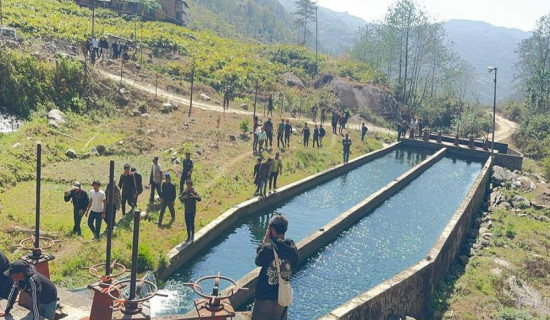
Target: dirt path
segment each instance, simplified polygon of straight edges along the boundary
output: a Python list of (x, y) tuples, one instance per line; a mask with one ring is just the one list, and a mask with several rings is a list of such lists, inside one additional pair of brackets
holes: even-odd
[(512, 134), (517, 130), (518, 126), (518, 124), (512, 121), (507, 119), (502, 116), (497, 114), (496, 116), (496, 120), (497, 126), (495, 130), (495, 141), (502, 142), (510, 142)]

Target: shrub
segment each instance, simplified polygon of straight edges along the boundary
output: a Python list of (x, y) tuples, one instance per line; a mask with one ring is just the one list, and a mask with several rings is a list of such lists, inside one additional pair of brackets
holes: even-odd
[(140, 243), (138, 250), (138, 272), (143, 272), (156, 269), (155, 268), (155, 262), (156, 260), (151, 250), (148, 246), (141, 244)]
[(246, 118), (242, 120), (239, 126), (240, 130), (244, 131), (243, 132), (243, 134), (246, 134), (249, 130), (249, 120), (250, 119)]
[(513, 224), (511, 224), (511, 223), (507, 225), (506, 230), (506, 237), (508, 237), (510, 239), (514, 239), (516, 234), (515, 228)]

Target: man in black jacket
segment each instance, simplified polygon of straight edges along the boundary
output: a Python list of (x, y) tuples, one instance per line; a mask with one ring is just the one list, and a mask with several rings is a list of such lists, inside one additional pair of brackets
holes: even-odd
[(54, 320), (57, 307), (57, 290), (54, 284), (48, 279), (36, 271), (35, 267), (22, 260), (17, 260), (11, 264), (9, 269), (4, 272), (4, 276), (8, 276), (12, 279), (13, 283), (8, 299), (8, 303), (5, 312), (0, 312), (0, 317), (9, 314), (16, 300), (17, 295), (19, 291), (24, 291), (31, 297), (32, 305), (33, 320), (40, 320), (42, 315), (42, 317), (50, 320)]
[(187, 230), (188, 238), (187, 236), (186, 242), (194, 240), (194, 223), (196, 212), (196, 202), (200, 202), (201, 198), (197, 192), (193, 188), (193, 183), (191, 180), (187, 180), (186, 185), (187, 189), (178, 196), (184, 205), (185, 209), (185, 219)]
[(166, 172), (164, 176), (165, 176), (165, 181), (162, 185), (160, 197), (161, 199), (161, 208), (158, 222), (157, 223), (159, 226), (162, 225), (162, 221), (167, 206), (170, 212), (172, 221), (176, 220), (175, 219), (175, 213), (174, 204), (176, 197), (176, 188), (174, 184), (172, 184), (171, 179), (170, 173)]
[(13, 283), (12, 279), (8, 276), (5, 276), (4, 273), (5, 271), (9, 270), (10, 263), (9, 259), (5, 256), (3, 252), (0, 249), (0, 300), (3, 299), (8, 299)]
[(82, 235), (80, 226), (82, 218), (87, 208), (89, 201), (88, 195), (85, 191), (81, 189), (81, 185), (79, 182), (75, 182), (71, 191), (65, 191), (64, 196), (64, 201), (68, 202), (72, 200), (73, 206), (73, 213), (74, 223), (73, 232), (80, 236)]
[(133, 210), (135, 206), (135, 200), (137, 197), (137, 192), (135, 176), (130, 173), (130, 165), (125, 163), (124, 168), (124, 173), (120, 177), (118, 185), (122, 192), (121, 200), (122, 208), (122, 215), (124, 216), (126, 213), (126, 203), (128, 203)]
[(281, 261), (280, 267), (281, 273), (281, 277), (288, 282), (298, 266), (299, 258), (298, 251), (293, 240), (284, 238), (288, 227), (288, 222), (285, 216), (277, 214), (271, 218), (262, 244), (258, 247), (255, 262), (261, 269), (255, 288), (255, 300), (252, 315), (252, 320), (264, 320), (268, 319), (287, 320), (288, 307), (283, 307), (278, 304), (279, 277), (275, 261), (274, 250), (276, 250), (278, 256)]

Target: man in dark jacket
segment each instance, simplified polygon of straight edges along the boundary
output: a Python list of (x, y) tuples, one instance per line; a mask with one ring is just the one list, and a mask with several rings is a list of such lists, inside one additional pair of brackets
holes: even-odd
[(9, 314), (16, 300), (17, 295), (19, 291), (24, 291), (31, 297), (32, 305), (33, 320), (40, 320), (41, 316), (49, 320), (54, 320), (57, 307), (57, 291), (55, 285), (48, 279), (36, 271), (35, 267), (22, 260), (18, 260), (11, 264), (9, 270), (4, 272), (4, 276), (8, 276), (12, 279), (13, 283), (8, 299), (8, 303), (5, 312), (0, 312), (0, 318)]
[(184, 192), (184, 184), (185, 184), (187, 180), (191, 180), (194, 166), (194, 162), (191, 160), (191, 156), (190, 152), (187, 151), (185, 154), (185, 158), (183, 160), (182, 165), (183, 169), (182, 174), (180, 180), (180, 194)]
[(352, 142), (350, 138), (349, 140), (349, 134), (346, 134), (344, 139), (342, 140), (343, 152), (343, 160), (344, 164), (347, 164), (349, 160), (349, 157), (351, 149)]
[(158, 222), (157, 223), (159, 226), (162, 225), (162, 220), (167, 206), (168, 207), (171, 215), (171, 220), (174, 221), (175, 219), (175, 213), (174, 204), (176, 197), (176, 188), (174, 184), (172, 184), (171, 179), (170, 173), (166, 172), (164, 175), (166, 181), (162, 185), (160, 197), (161, 199), (161, 208)]
[(130, 171), (133, 176), (134, 174), (136, 191), (135, 195), (134, 204), (137, 205), (139, 196), (143, 191), (143, 183), (142, 176), (137, 170), (135, 167), (131, 167), (131, 169)]
[(278, 124), (277, 135), (277, 145), (279, 149), (280, 147), (281, 143), (284, 149), (285, 147), (284, 136), (285, 126), (284, 119), (281, 119), (281, 121), (279, 125)]
[(285, 144), (287, 148), (290, 148), (290, 140), (292, 133), (293, 130), (289, 120), (287, 118), (286, 122), (284, 134), (285, 138)]
[(73, 206), (73, 215), (74, 223), (73, 232), (80, 236), (82, 235), (80, 226), (82, 218), (87, 208), (89, 201), (88, 195), (85, 191), (81, 189), (81, 185), (79, 182), (75, 182), (71, 191), (65, 191), (64, 196), (65, 203), (72, 200)]
[(320, 148), (319, 143), (319, 130), (317, 125), (315, 125), (313, 133), (313, 149), (317, 143), (317, 148)]
[(262, 158), (260, 157), (258, 157), (257, 162), (254, 167), (253, 175), (253, 179), (254, 183), (256, 186), (256, 190), (254, 194), (255, 195), (259, 195), (262, 184), (261, 186), (261, 180), (260, 171), (262, 163)]
[(325, 129), (324, 129), (323, 125), (320, 125), (319, 132), (319, 145), (321, 149), (323, 145), (322, 141), (323, 143), (323, 138), (325, 137), (326, 133)]
[[(105, 221), (108, 228), (111, 220), (113, 221), (113, 228), (116, 221), (116, 214), (117, 210), (120, 210), (121, 199), (121, 195), (120, 188), (116, 184), (116, 182), (113, 178), (112, 184), (114, 187), (114, 197), (111, 201), (111, 184), (108, 184), (105, 192), (106, 194), (106, 203), (107, 209), (104, 221)], [(112, 205), (112, 212), (113, 216), (111, 219), (111, 214), (110, 209)]]
[(309, 146), (310, 129), (309, 128), (306, 122), (305, 125), (302, 131), (303, 135), (303, 145), (307, 147)]
[(255, 288), (255, 300), (252, 315), (252, 320), (263, 320), (268, 319), (287, 320), (288, 307), (283, 307), (278, 304), (279, 276), (275, 262), (274, 249), (282, 263), (280, 265), (281, 277), (288, 282), (298, 266), (299, 260), (298, 250), (293, 240), (284, 238), (288, 227), (288, 221), (284, 215), (274, 215), (270, 220), (262, 245), (258, 246), (255, 262), (261, 269)]
[(137, 197), (137, 192), (135, 176), (130, 172), (130, 165), (125, 163), (124, 168), (124, 173), (120, 177), (118, 185), (122, 192), (121, 200), (122, 204), (122, 215), (124, 216), (126, 213), (126, 202), (130, 205), (132, 212), (136, 205), (135, 200)]
[(10, 261), (9, 260), (0, 249), (0, 300), (3, 299), (8, 299), (13, 283), (12, 279), (8, 276), (5, 276), (4, 273), (5, 271), (9, 270), (10, 265)]
[(269, 175), (270, 175), (272, 168), (273, 160), (270, 156), (267, 161), (261, 164), (259, 176), (260, 176), (260, 196), (266, 196), (267, 194), (267, 187), (269, 179)]
[(266, 122), (265, 121), (264, 128), (265, 133), (266, 131), (267, 139), (265, 144), (266, 150), (269, 143), (269, 147), (272, 148), (273, 142), (273, 123), (271, 118), (270, 116)]
[(193, 184), (191, 180), (187, 180), (186, 185), (187, 189), (180, 194), (180, 199), (184, 205), (185, 211), (185, 218), (187, 229), (188, 239), (187, 237), (186, 242), (194, 240), (194, 223), (196, 212), (196, 202), (200, 202), (201, 198), (197, 192), (193, 188)]

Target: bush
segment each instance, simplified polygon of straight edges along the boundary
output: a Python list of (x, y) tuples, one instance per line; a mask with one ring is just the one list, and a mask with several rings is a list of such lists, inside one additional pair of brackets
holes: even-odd
[(143, 272), (156, 269), (155, 268), (155, 263), (156, 259), (150, 248), (146, 245), (140, 244), (138, 250), (138, 272)]
[(240, 130), (244, 131), (243, 132), (243, 134), (246, 134), (249, 130), (249, 120), (250, 119), (246, 118), (242, 120), (239, 126)]
[(508, 237), (510, 239), (514, 239), (516, 234), (515, 228), (513, 224), (508, 224), (506, 228), (506, 237)]

